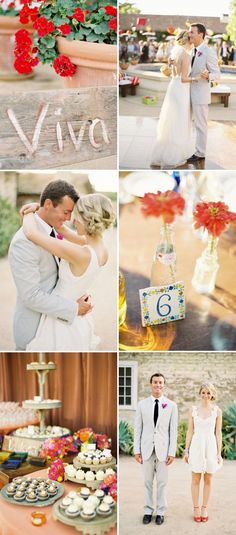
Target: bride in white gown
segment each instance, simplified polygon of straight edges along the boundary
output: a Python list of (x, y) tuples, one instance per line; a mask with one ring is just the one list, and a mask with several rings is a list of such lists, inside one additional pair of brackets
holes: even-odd
[[(108, 260), (108, 252), (104, 244), (102, 233), (113, 224), (115, 217), (111, 201), (104, 195), (96, 193), (82, 196), (77, 202), (74, 211), (74, 224), (76, 232), (72, 231), (65, 226), (56, 229), (62, 239), (56, 239), (43, 233), (39, 230), (33, 213), (29, 213), (23, 217), (23, 229), (27, 238), (54, 255), (59, 267), (58, 280), (53, 293), (75, 301), (87, 292), (90, 286)], [(88, 351), (96, 348), (100, 340), (94, 333), (92, 313), (90, 312), (84, 315), (78, 315), (70, 325), (47, 315), (42, 315), (35, 337), (26, 347), (26, 351)]]
[(151, 166), (158, 166), (162, 168), (173, 168), (184, 164), (188, 158), (192, 156), (195, 147), (192, 128), (190, 98), (190, 83), (197, 82), (197, 78), (191, 78), (189, 74), (191, 67), (191, 46), (189, 42), (188, 32), (184, 30), (180, 32), (176, 38), (176, 43), (171, 53), (172, 67), (172, 77), (167, 89), (164, 101), (161, 110), (157, 131), (157, 137), (151, 160)]

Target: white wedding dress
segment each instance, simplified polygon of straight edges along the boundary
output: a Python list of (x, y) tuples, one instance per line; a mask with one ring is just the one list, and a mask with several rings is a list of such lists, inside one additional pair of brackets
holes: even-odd
[[(100, 342), (100, 338), (95, 335), (92, 314), (91, 311), (83, 316), (77, 315), (70, 325), (54, 318), (43, 314), (41, 317), (35, 338), (30, 341), (26, 348), (27, 351), (87, 351), (94, 350)], [(90, 262), (85, 272), (80, 276), (76, 276), (72, 273), (68, 262), (61, 258), (59, 265), (59, 277), (53, 293), (74, 301), (77, 301), (82, 295), (86, 294), (91, 284), (102, 268), (98, 262), (97, 256), (93, 248), (87, 245), (83, 247), (89, 248), (91, 255)]]
[(189, 451), (189, 466), (192, 472), (199, 473), (214, 473), (222, 466), (217, 461), (217, 447), (215, 431), (217, 412), (217, 406), (212, 408), (211, 415), (207, 418), (203, 418), (198, 415), (198, 410), (195, 405), (192, 409), (192, 414), (194, 422), (194, 432)]
[(161, 111), (157, 129), (157, 136), (151, 159), (151, 165), (159, 166), (162, 168), (173, 168), (184, 164), (188, 158), (193, 155), (195, 148), (191, 116), (190, 93), (190, 84), (181, 82), (181, 60), (182, 54), (187, 54), (181, 46), (176, 45), (171, 54), (171, 58), (175, 60), (175, 64), (172, 68), (172, 77), (167, 89)]

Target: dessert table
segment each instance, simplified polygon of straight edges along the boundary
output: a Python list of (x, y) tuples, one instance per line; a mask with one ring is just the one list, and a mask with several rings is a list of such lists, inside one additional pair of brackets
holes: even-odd
[(120, 268), (125, 277), (126, 287), (127, 313), (125, 322), (120, 328), (120, 350), (136, 350), (229, 350), (236, 349), (236, 284), (235, 280), (236, 238), (236, 227), (231, 226), (220, 238), (218, 246), (219, 266), (214, 293), (207, 295), (200, 294), (195, 291), (191, 284), (196, 259), (200, 256), (206, 245), (193, 231), (191, 222), (178, 219), (175, 225), (175, 241), (177, 256), (177, 281), (184, 281), (186, 302), (186, 319), (175, 321), (152, 327), (142, 328), (141, 323), (141, 318), (139, 296), (138, 290), (149, 286), (152, 259), (157, 245), (160, 239), (160, 220), (153, 217), (145, 218), (141, 212), (140, 202), (136, 197), (135, 201), (121, 206), (120, 211)]
[[(46, 524), (40, 526), (40, 532), (43, 535), (71, 535), (74, 533), (80, 533), (73, 528), (53, 519), (52, 514), (52, 510), (53, 506), (43, 507), (13, 505), (7, 502), (1, 496), (0, 501), (0, 535), (35, 535), (36, 529), (31, 522), (31, 513), (35, 511), (45, 514), (47, 519)], [(76, 490), (81, 486), (68, 482), (64, 482), (63, 484), (65, 488), (65, 494), (72, 490)], [(47, 478), (47, 470), (39, 470), (38, 472), (34, 472), (34, 477), (40, 477)], [(116, 535), (117, 531), (115, 527), (109, 531), (109, 535)]]

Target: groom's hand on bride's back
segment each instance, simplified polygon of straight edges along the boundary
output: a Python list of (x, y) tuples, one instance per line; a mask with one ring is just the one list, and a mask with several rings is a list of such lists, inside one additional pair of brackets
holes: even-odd
[(79, 304), (78, 311), (78, 315), (84, 315), (91, 311), (93, 307), (89, 299), (90, 299), (90, 296), (86, 295), (88, 294), (85, 294), (77, 300), (78, 306)]
[(136, 461), (141, 464), (142, 464), (143, 460), (142, 462), (142, 455), (140, 454), (135, 454), (134, 456)]

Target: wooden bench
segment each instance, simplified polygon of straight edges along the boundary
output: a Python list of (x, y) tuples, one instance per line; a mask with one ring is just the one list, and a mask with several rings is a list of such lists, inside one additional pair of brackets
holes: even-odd
[(136, 89), (137, 85), (132, 84), (132, 83), (128, 81), (124, 83), (119, 82), (119, 86), (121, 94), (122, 97), (126, 97), (128, 93), (129, 90), (130, 92), (130, 94), (134, 96), (136, 95)]
[(223, 103), (224, 105), (224, 107), (228, 107), (229, 103), (229, 99), (231, 92), (231, 90), (229, 86), (223, 85), (220, 84), (215, 87), (212, 87), (211, 90), (211, 94), (213, 94), (220, 97), (222, 105)]

